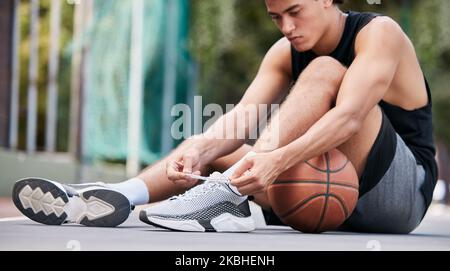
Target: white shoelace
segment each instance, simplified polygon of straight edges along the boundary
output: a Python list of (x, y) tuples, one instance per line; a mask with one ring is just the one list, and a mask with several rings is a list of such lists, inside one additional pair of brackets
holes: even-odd
[(214, 172), (208, 177), (198, 176), (190, 174), (191, 177), (198, 179), (204, 180), (204, 182), (192, 188), (184, 193), (177, 196), (172, 197), (171, 199), (178, 199), (186, 201), (189, 201), (198, 197), (199, 196), (206, 194), (212, 191), (222, 183), (223, 184), (228, 184), (228, 179), (224, 176), (218, 172)]

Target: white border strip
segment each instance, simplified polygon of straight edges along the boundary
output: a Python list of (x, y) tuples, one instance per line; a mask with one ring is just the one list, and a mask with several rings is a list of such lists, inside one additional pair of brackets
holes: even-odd
[(28, 218), (24, 216), (17, 216), (19, 217), (14, 217), (0, 218), (0, 222), (4, 222), (15, 221), (27, 220)]

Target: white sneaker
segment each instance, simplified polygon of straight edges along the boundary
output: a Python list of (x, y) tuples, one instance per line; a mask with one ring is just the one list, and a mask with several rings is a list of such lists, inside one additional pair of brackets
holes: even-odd
[(194, 187), (181, 195), (173, 197), (141, 211), (140, 214), (140, 220), (146, 223), (159, 227), (174, 230), (200, 232), (210, 231), (225, 232), (248, 232), (255, 229), (255, 224), (251, 214), (247, 197), (243, 197), (233, 192), (228, 185), (228, 179), (219, 172), (215, 172), (210, 175), (210, 179)]
[(56, 182), (40, 178), (25, 178), (16, 182), (13, 189), (12, 197), (15, 205), (25, 216), (37, 222), (49, 225), (59, 225), (65, 223), (76, 223), (88, 226), (103, 227), (114, 227), (124, 222), (128, 217), (131, 211), (132, 207), (128, 199), (122, 194), (117, 191), (110, 188), (105, 183), (95, 183), (75, 185), (66, 185)]

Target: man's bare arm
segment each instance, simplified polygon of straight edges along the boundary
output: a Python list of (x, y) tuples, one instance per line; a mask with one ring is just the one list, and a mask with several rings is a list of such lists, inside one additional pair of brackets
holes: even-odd
[(264, 58), (257, 74), (255, 78), (245, 93), (239, 104), (230, 111), (218, 119), (204, 134), (194, 137), (200, 146), (204, 160), (210, 161), (222, 156), (230, 153), (237, 149), (244, 143), (245, 139), (237, 139), (238, 130), (244, 133), (246, 138), (257, 123), (256, 119), (250, 120), (241, 117), (249, 114), (249, 108), (263, 104), (269, 105), (277, 101), (281, 96), (287, 92), (291, 82), (291, 61), (290, 44), (288, 40), (283, 38), (273, 45)]
[(404, 41), (401, 28), (389, 18), (376, 18), (375, 20), (359, 33), (356, 45), (356, 58), (347, 71), (340, 88), (336, 105), (318, 121), (301, 137), (287, 145), (277, 150), (284, 158), (284, 168), (288, 168), (302, 161), (308, 160), (342, 144), (352, 137), (360, 128), (368, 113), (376, 106), (386, 93), (393, 79), (396, 70), (401, 58)]

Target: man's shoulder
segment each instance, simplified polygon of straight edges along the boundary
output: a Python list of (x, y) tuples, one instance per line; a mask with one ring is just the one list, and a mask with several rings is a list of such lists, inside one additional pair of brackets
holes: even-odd
[(363, 28), (361, 30), (356, 37), (355, 46), (357, 52), (359, 48), (363, 48), (367, 46), (373, 45), (374, 43), (387, 45), (392, 44), (399, 46), (404, 42), (407, 41), (406, 35), (399, 24), (393, 19), (387, 16), (378, 16), (374, 18)]
[(271, 63), (272, 67), (276, 68), (281, 69), (285, 72), (290, 73), (291, 65), (291, 45), (289, 41), (286, 37), (281, 38), (273, 44), (266, 54), (265, 58), (265, 62)]
[(286, 37), (282, 37), (273, 44), (269, 50), (268, 53), (275, 54), (279, 54), (283, 55), (290, 54), (291, 50), (291, 44), (289, 40)]
[(391, 30), (398, 31), (402, 31), (402, 30), (399, 24), (392, 18), (386, 15), (381, 15), (375, 17), (370, 21), (366, 27), (366, 28), (379, 29), (385, 31), (393, 31)]
[(370, 35), (370, 34), (375, 35), (404, 35), (404, 33), (401, 27), (395, 20), (390, 17), (385, 15), (380, 15), (382, 16), (377, 16), (370, 21), (360, 32), (361, 34)]

